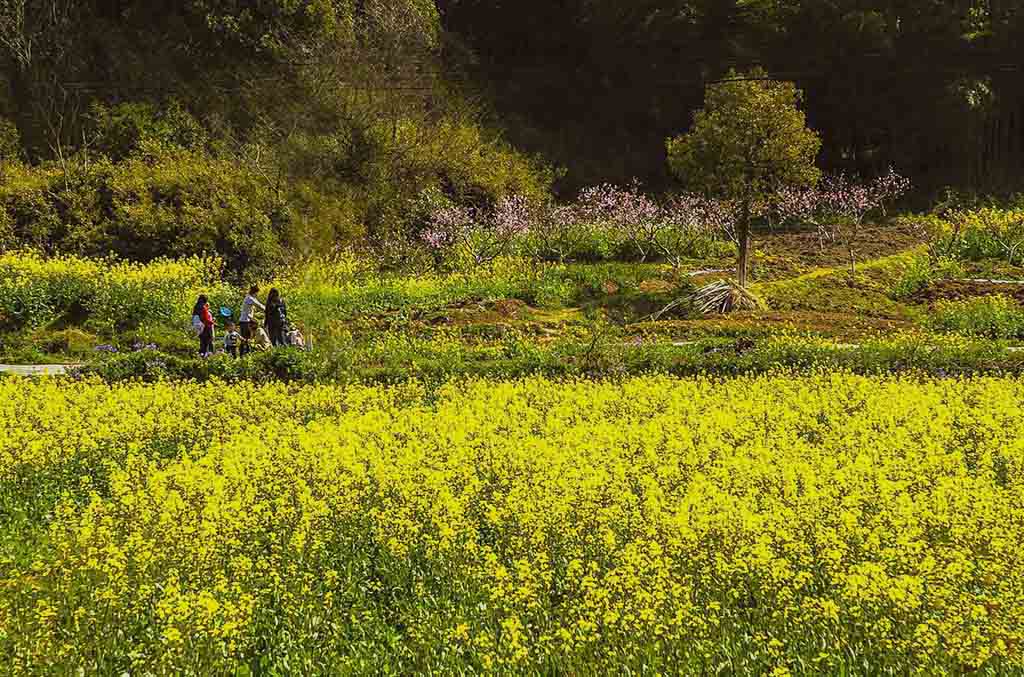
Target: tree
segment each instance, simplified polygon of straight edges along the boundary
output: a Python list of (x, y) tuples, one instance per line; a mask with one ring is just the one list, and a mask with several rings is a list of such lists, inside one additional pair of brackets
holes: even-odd
[(667, 140), (668, 158), (671, 172), (689, 188), (714, 198), (734, 201), (739, 205), (737, 282), (741, 288), (746, 288), (749, 263), (751, 221), (756, 203), (770, 203), (771, 197), (781, 189), (814, 186), (821, 175), (814, 162), (822, 144), (817, 133), (807, 128), (804, 113), (798, 108), (803, 95), (793, 83), (768, 79), (763, 71), (756, 70), (747, 75), (741, 75), (731, 70), (726, 80), (707, 87), (704, 108), (696, 112), (691, 130), (687, 134)]

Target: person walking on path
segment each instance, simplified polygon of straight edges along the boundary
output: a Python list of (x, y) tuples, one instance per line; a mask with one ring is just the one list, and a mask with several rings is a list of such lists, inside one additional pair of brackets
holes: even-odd
[(248, 293), (245, 297), (241, 308), (239, 321), (240, 327), (240, 335), (243, 340), (240, 347), (240, 355), (245, 356), (251, 349), (251, 344), (256, 335), (257, 324), (254, 320), (254, 306), (263, 311), (266, 310), (265, 306), (256, 298), (260, 288), (256, 285), (252, 285), (249, 289)]
[[(193, 311), (193, 322), (194, 326), (198, 325), (199, 333), (199, 353), (201, 357), (208, 357), (213, 353), (214, 347), (214, 321), (206, 295), (199, 295)], [(199, 322), (195, 323), (197, 317)]]
[(273, 288), (269, 292), (265, 309), (265, 315), (264, 324), (271, 341), (272, 347), (287, 346), (286, 331), (288, 324), (286, 306), (277, 289)]

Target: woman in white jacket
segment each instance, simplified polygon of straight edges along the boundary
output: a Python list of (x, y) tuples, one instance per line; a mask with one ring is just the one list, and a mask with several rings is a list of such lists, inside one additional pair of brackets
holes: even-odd
[(243, 356), (250, 352), (252, 343), (256, 335), (256, 329), (258, 325), (254, 320), (254, 306), (265, 311), (265, 307), (256, 297), (259, 292), (259, 287), (256, 285), (252, 285), (249, 290), (243, 301), (240, 313), (239, 323), (241, 336), (243, 340), (241, 346), (240, 355)]

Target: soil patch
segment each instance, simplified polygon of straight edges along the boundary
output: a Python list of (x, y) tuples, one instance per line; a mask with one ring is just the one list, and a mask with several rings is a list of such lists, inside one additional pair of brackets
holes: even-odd
[[(849, 253), (841, 243), (825, 241), (823, 248), (816, 230), (803, 228), (798, 230), (778, 230), (774, 233), (762, 232), (756, 235), (754, 247), (764, 253), (755, 258), (753, 274), (763, 281), (776, 280), (795, 276), (816, 268), (841, 268), (849, 266)], [(920, 243), (920, 238), (909, 225), (891, 225), (865, 224), (854, 251), (857, 262), (862, 263), (887, 256), (910, 249)]]
[(955, 280), (945, 280), (934, 282), (913, 296), (914, 302), (931, 306), (941, 300), (956, 301), (989, 296), (1002, 295), (1010, 297), (1020, 303), (1024, 304), (1024, 285), (1004, 284), (977, 281)]

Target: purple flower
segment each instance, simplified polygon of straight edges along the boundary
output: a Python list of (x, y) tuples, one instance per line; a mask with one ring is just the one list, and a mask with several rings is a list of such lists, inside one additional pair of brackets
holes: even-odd
[(502, 198), (498, 201), (489, 220), (491, 226), (499, 237), (510, 238), (528, 233), (533, 222), (536, 218), (534, 211), (526, 198), (518, 195), (511, 195)]
[(665, 215), (660, 206), (643, 193), (635, 181), (628, 189), (608, 184), (583, 189), (576, 200), (577, 213), (586, 220), (605, 223), (620, 228), (637, 228), (661, 220)]
[(822, 193), (816, 188), (801, 188), (786, 186), (776, 192), (774, 203), (775, 212), (781, 222), (788, 223), (812, 220), (820, 205)]
[(846, 218), (860, 223), (868, 213), (877, 210), (884, 211), (887, 203), (897, 199), (907, 192), (911, 186), (910, 180), (900, 175), (890, 168), (888, 172), (869, 183), (861, 183), (850, 180), (843, 174), (825, 178), (819, 189), (819, 198), (820, 210), (825, 216)]
[(435, 210), (431, 215), (427, 229), (421, 235), (421, 239), (430, 247), (434, 249), (443, 249), (453, 245), (469, 233), (474, 223), (475, 217), (474, 211), (470, 208), (456, 205), (451, 205)]

